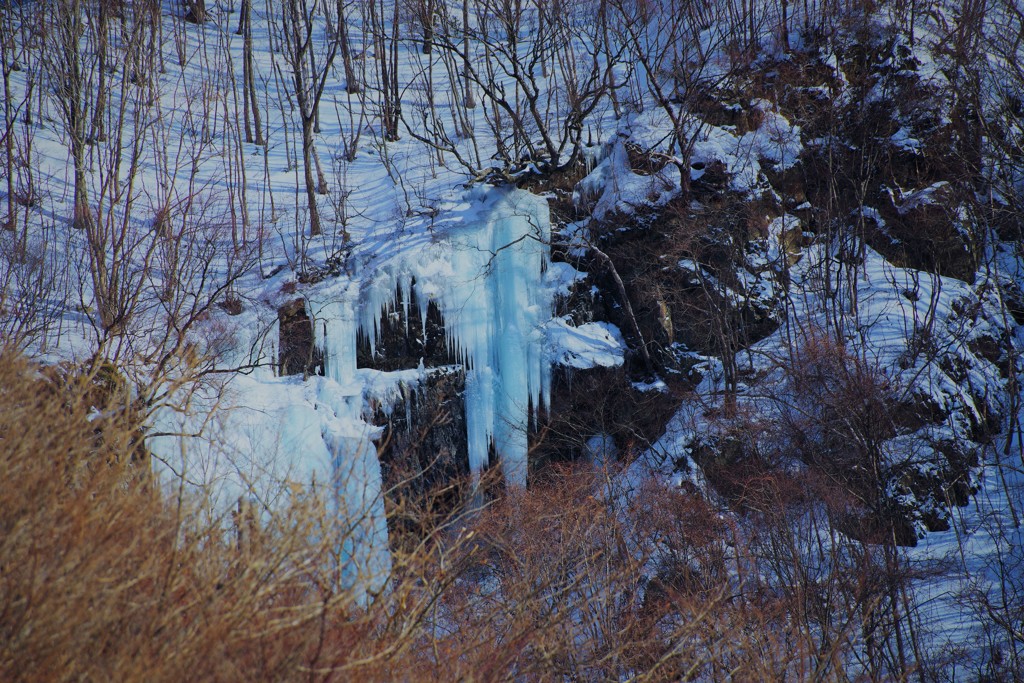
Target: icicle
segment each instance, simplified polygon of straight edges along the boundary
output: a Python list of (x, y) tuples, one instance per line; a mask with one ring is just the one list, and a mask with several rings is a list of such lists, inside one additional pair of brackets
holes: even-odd
[(264, 338), (269, 342), (269, 366), (274, 376), (279, 376), (280, 371), (279, 364), (280, 357), (279, 352), (280, 330), (280, 318), (275, 318), (272, 322)]
[(403, 381), (400, 382), (401, 394), (403, 399), (405, 410), (405, 417), (407, 429), (412, 429), (413, 424), (412, 417), (412, 393), (407, 383)]
[(336, 429), (325, 428), (322, 435), (333, 460), (333, 490), (337, 513), (337, 529), (341, 533), (340, 564), (342, 587), (353, 591), (357, 604), (366, 604), (368, 595), (379, 591), (391, 570), (391, 563), (382, 487), (382, 477), (376, 449), (366, 435), (344, 433)]
[(427, 318), (429, 307), (430, 298), (429, 294), (418, 279), (413, 284), (413, 290), (415, 293), (420, 314), (422, 330), (421, 329), (422, 338), (426, 343), (427, 327)]
[(313, 327), (316, 347), (323, 353), (326, 375), (340, 384), (347, 385), (355, 380), (357, 339), (358, 328), (351, 300), (337, 299), (319, 303), (311, 299), (308, 303), (314, 319)]
[(402, 303), (402, 316), (404, 328), (404, 334), (407, 339), (409, 335), (409, 323), (410, 299), (412, 295), (412, 286), (411, 279), (404, 273), (399, 283), (400, 284)]
[(465, 397), (467, 432), (467, 446), (470, 470), (476, 479), (487, 464), (490, 439), (493, 430), (494, 416), (494, 402), (493, 377), (490, 367), (482, 367), (475, 371), (467, 371), (465, 383)]
[[(542, 279), (549, 262), (550, 221), (546, 201), (527, 192), (515, 189), (490, 191), (483, 196), (484, 208), (476, 222), (450, 230), (447, 242), (434, 244), (381, 266), (363, 293), (359, 323), (374, 352), (383, 314), (397, 307), (396, 296), (401, 296), (406, 321), (414, 293), (420, 313), (423, 337), (426, 341), (429, 304), (437, 305), (443, 317), (449, 352), (462, 363), (466, 374), (465, 406), (470, 470), (477, 477), (487, 464), (492, 443), (501, 460), (509, 486), (526, 486), (528, 434), (531, 412), (545, 408), (550, 394), (551, 365), (543, 348), (544, 336), (539, 328), (551, 317), (552, 292)], [(318, 324), (317, 343), (324, 351), (330, 376), (340, 382), (353, 379), (355, 372), (355, 306), (334, 301), (313, 309)]]
[(548, 392), (550, 368), (543, 352), (539, 327), (550, 317), (551, 295), (541, 283), (549, 252), (550, 224), (546, 201), (524, 191), (502, 191), (481, 223), (454, 235), (453, 271), (459, 275), (445, 288), (440, 302), (451, 347), (461, 350), (467, 367), (466, 388), (467, 435), (471, 471), (477, 476), (487, 463), (491, 440), (500, 456), (508, 485), (526, 486), (529, 413), (531, 404), (536, 409)]

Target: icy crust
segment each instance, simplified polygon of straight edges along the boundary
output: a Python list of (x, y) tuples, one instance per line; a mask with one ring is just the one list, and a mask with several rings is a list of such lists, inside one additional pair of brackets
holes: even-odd
[[(551, 354), (545, 347), (544, 325), (551, 317), (553, 296), (564, 284), (565, 272), (550, 281), (544, 277), (549, 265), (550, 221), (546, 200), (521, 190), (487, 188), (471, 191), (468, 204), (455, 209), (432, 227), (436, 239), (382, 252), (386, 255), (369, 258), (364, 267), (373, 271), (359, 292), (352, 283), (331, 283), (308, 294), (317, 344), (324, 354), (326, 375), (345, 388), (357, 377), (355, 362), (358, 335), (365, 335), (374, 354), (382, 319), (401, 301), (406, 307), (415, 301), (425, 322), (431, 301), (440, 309), (450, 350), (466, 369), (466, 419), (470, 471), (476, 475), (487, 465), (492, 440), (508, 485), (524, 487), (527, 479), (527, 430), (531, 412), (545, 406), (550, 389)], [(426, 328), (407, 333), (426, 335)]]

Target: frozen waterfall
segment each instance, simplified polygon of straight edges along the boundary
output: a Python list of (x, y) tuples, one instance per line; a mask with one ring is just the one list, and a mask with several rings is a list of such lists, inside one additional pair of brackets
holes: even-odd
[(550, 221), (547, 201), (520, 189), (476, 189), (470, 198), (473, 202), (446, 216), (440, 238), (406, 247), (399, 245), (392, 255), (373, 263), (373, 270), (358, 295), (348, 290), (328, 296), (321, 292), (309, 307), (314, 312), (317, 342), (324, 354), (327, 375), (343, 387), (357, 380), (355, 356), (358, 332), (363, 331), (374, 349), (382, 316), (394, 307), (398, 291), (406, 307), (414, 297), (426, 322), (428, 305), (432, 300), (442, 313), (448, 342), (466, 370), (465, 404), (470, 472), (477, 476), (487, 464), (491, 443), (499, 457), (508, 486), (525, 487), (527, 480), (527, 435), (531, 413), (545, 406), (550, 390), (550, 362), (545, 351), (543, 326), (551, 317), (553, 290), (543, 281), (549, 258)]

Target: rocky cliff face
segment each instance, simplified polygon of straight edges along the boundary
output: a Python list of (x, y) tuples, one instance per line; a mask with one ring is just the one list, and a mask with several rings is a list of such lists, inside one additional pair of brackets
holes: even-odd
[[(597, 289), (585, 296), (593, 314), (619, 324), (636, 360), (638, 344), (646, 345), (653, 368), (630, 364), (632, 387), (656, 374), (690, 418), (690, 435), (674, 443), (677, 469), (702, 469), (714, 491), (742, 508), (745, 482), (796, 467), (840, 482), (836, 495), (850, 497), (836, 519), (848, 533), (866, 540), (913, 545), (922, 531), (948, 528), (949, 507), (968, 500), (981, 450), (1000, 427), (1004, 381), (1016, 371), (1011, 337), (1014, 286), (981, 267), (983, 254), (1005, 229), (1005, 207), (984, 198), (990, 186), (983, 171), (980, 120), (946, 75), (924, 65), (902, 38), (859, 34), (838, 54), (810, 45), (779, 60), (767, 58), (741, 68), (697, 100), (698, 127), (688, 186), (656, 205), (610, 199), (606, 188), (595, 206), (617, 207), (585, 222), (589, 240), (611, 259), (583, 258)], [(632, 149), (616, 185), (657, 174), (665, 167)], [(631, 300), (626, 307), (609, 274), (614, 269)], [(584, 178), (578, 196), (594, 196), (595, 188)], [(657, 434), (659, 429), (636, 429), (633, 436)], [(792, 411), (807, 401), (799, 419)]]
[[(592, 457), (596, 438), (627, 461), (662, 443), (659, 460), (682, 472), (701, 471), (716, 494), (742, 509), (745, 481), (798, 468), (839, 482), (835, 495), (850, 500), (835, 516), (847, 533), (869, 540), (912, 545), (920, 532), (947, 527), (949, 505), (963, 504), (973, 489), (980, 450), (1000, 426), (1002, 386), (1017, 373), (1010, 329), (1021, 308), (1018, 284), (991, 271), (991, 254), (1020, 236), (1020, 221), (988, 191), (981, 120), (951, 79), (899, 36), (854, 32), (840, 48), (815, 44), (741, 65), (691, 101), (694, 133), (688, 157), (667, 157), (624, 135), (612, 140), (578, 166), (505, 178), (549, 199), (552, 219), (550, 276), (562, 266), (574, 273), (554, 300), (553, 318), (574, 335), (588, 325), (622, 334), (622, 361), (593, 362), (547, 341), (553, 371), (547, 405), (531, 405), (519, 430), (527, 433), (531, 477), (553, 462)], [(436, 300), (419, 301), (416, 280), (384, 293), (390, 304), (358, 347), (357, 367), (386, 372), (421, 370), (421, 378), (387, 406), (370, 405), (373, 422), (385, 428), (378, 442), (391, 508), (456, 505), (461, 494), (446, 487), (471, 470), (467, 435), (467, 366)], [(316, 372), (321, 361), (307, 332), (308, 317), (299, 301), (280, 313), (282, 372)], [(685, 413), (689, 434), (664, 448), (665, 425)]]
[[(702, 469), (714, 491), (742, 507), (743, 481), (796, 466), (831, 478), (849, 501), (835, 519), (848, 533), (865, 540), (913, 545), (921, 532), (948, 528), (949, 506), (964, 504), (973, 488), (981, 450), (1000, 426), (1002, 385), (1015, 371), (1010, 330), (1014, 288), (979, 269), (989, 235), (1006, 233), (1005, 212), (977, 200), (984, 187), (977, 120), (943, 74), (927, 70), (901, 38), (860, 36), (838, 55), (814, 47), (748, 65), (705, 95), (696, 110), (706, 133), (698, 137), (687, 189), (665, 180), (669, 199), (628, 202), (610, 195), (609, 186), (624, 187), (667, 173), (665, 161), (627, 144), (618, 167), (604, 163), (579, 183), (570, 206), (554, 177), (549, 192), (561, 223), (554, 242), (555, 255), (590, 274), (564, 294), (557, 311), (578, 324), (603, 320), (617, 325), (628, 345), (622, 368), (560, 369), (555, 374), (551, 405), (531, 437), (533, 465), (588, 456), (594, 435), (610, 435), (622, 459), (646, 453), (681, 407), (693, 417), (691, 436), (676, 442), (672, 461), (679, 470)], [(791, 410), (803, 400), (810, 406), (799, 420)], [(602, 158), (617, 158), (613, 141)], [(545, 191), (544, 181), (531, 180), (535, 190)], [(745, 143), (749, 155), (736, 161)]]

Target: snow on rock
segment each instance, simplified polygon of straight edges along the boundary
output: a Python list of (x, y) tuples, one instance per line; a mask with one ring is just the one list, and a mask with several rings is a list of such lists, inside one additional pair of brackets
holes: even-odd
[(587, 458), (599, 469), (604, 469), (613, 465), (618, 456), (618, 451), (613, 437), (606, 433), (598, 433), (589, 438), (586, 443), (584, 450)]
[(605, 322), (591, 322), (576, 327), (564, 318), (554, 318), (545, 328), (551, 358), (561, 365), (578, 369), (587, 369), (597, 367), (620, 367), (624, 361), (625, 342), (619, 330), (615, 325)]
[[(781, 114), (768, 109), (769, 103), (761, 101), (755, 104), (764, 112), (763, 121), (758, 128), (738, 136), (728, 127), (708, 126), (695, 142), (691, 158), (691, 163), (709, 165), (717, 161), (725, 163), (727, 170), (731, 177), (731, 188), (738, 191), (751, 191), (756, 187), (762, 163), (771, 163), (778, 172), (788, 169), (795, 165), (803, 149), (800, 127), (792, 124)], [(703, 173), (698, 171), (693, 178), (699, 177)]]
[(952, 189), (949, 182), (945, 181), (939, 181), (925, 188), (911, 192), (905, 194), (901, 193), (901, 201), (896, 204), (896, 208), (900, 215), (905, 215), (926, 205), (946, 203), (947, 199), (944, 195)]
[(576, 283), (585, 278), (587, 274), (578, 270), (566, 262), (550, 262), (545, 273), (545, 284), (552, 289), (552, 293), (556, 296), (560, 296), (565, 297), (570, 295)]
[(916, 155), (921, 154), (923, 144), (919, 139), (915, 138), (907, 127), (903, 126), (894, 134), (890, 138), (890, 142), (898, 149), (909, 152)]
[[(850, 358), (859, 358), (866, 368), (884, 378), (885, 397), (894, 413), (890, 434), (878, 445), (888, 471), (905, 473), (902, 478), (891, 481), (886, 494), (898, 503), (920, 535), (926, 526), (937, 527), (948, 517), (949, 478), (973, 471), (979, 461), (982, 444), (1001, 410), (998, 401), (1003, 385), (997, 357), (1007, 332), (1000, 316), (996, 290), (984, 281), (972, 286), (960, 280), (897, 267), (868, 247), (862, 248), (863, 262), (857, 266), (855, 291), (845, 287), (838, 295), (825, 290), (819, 277), (823, 267), (834, 267), (836, 255), (825, 245), (810, 246), (804, 258), (790, 268), (794, 290), (801, 294), (790, 298), (793, 319), (803, 321), (794, 336), (783, 327), (738, 355), (738, 364), (754, 382), (752, 386), (738, 385), (738, 404), (762, 416), (791, 409), (793, 387), (776, 361), (780, 358), (800, 358), (805, 354), (803, 336), (812, 341), (825, 331), (842, 337), (840, 343)], [(714, 440), (717, 428), (706, 416), (699, 402), (685, 402), (663, 437), (650, 451), (654, 461), (674, 463), (676, 471), (691, 472), (694, 447)], [(703, 396), (718, 395), (723, 389), (721, 372), (709, 370), (695, 393)], [(829, 309), (840, 305), (847, 313), (841, 330), (830, 329)]]
[(610, 143), (609, 151), (595, 169), (580, 181), (574, 191), (574, 201), (577, 205), (593, 203), (592, 216), (598, 222), (615, 214), (629, 214), (641, 207), (661, 206), (677, 195), (681, 186), (678, 167), (670, 163), (658, 172), (647, 175), (638, 174), (632, 170), (624, 138), (619, 137)]

